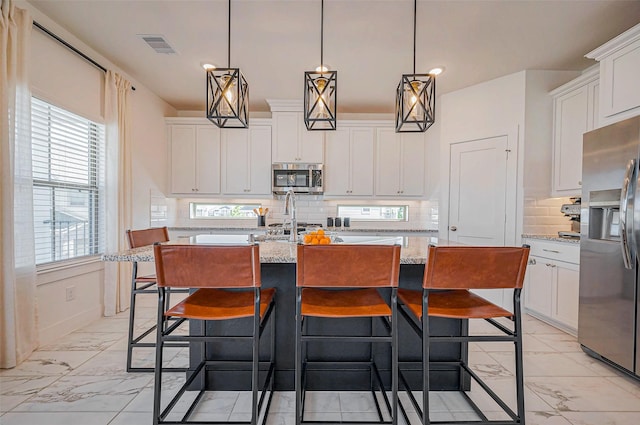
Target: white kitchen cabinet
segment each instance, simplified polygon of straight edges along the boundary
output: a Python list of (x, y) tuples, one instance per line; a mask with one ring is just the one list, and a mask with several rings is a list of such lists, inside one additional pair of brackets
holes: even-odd
[(170, 150), (169, 163), (169, 195), (179, 196), (190, 195), (212, 195), (220, 193), (220, 130), (212, 124), (168, 124), (168, 133)]
[(247, 129), (227, 129), (222, 131), (222, 192), (226, 195), (271, 195), (271, 127), (266, 125), (252, 125)]
[(304, 163), (323, 163), (323, 151), (324, 131), (308, 131), (304, 123), (302, 112), (273, 112), (272, 117), (273, 126), (272, 130), (273, 138), (273, 145), (272, 150), (273, 162)]
[(598, 126), (598, 110), (599, 74), (597, 68), (593, 68), (579, 77), (550, 92), (554, 99), (553, 165), (552, 170), (552, 196), (580, 196), (581, 192), (582, 168), (582, 144), (583, 134)]
[(579, 244), (570, 243), (534, 240), (528, 240), (524, 242), (530, 245), (531, 249), (524, 290), (524, 307), (528, 313), (572, 334), (577, 333), (578, 319), (579, 289)]
[(383, 196), (406, 197), (423, 196), (425, 191), (425, 159), (426, 143), (423, 133), (397, 133), (391, 128), (381, 128), (377, 129), (376, 154), (375, 194)]
[(640, 85), (637, 80), (640, 73), (640, 23), (589, 53), (585, 57), (597, 60), (600, 64), (600, 109), (601, 125), (607, 125), (640, 114)]
[(341, 128), (334, 131), (327, 132), (326, 149), (326, 158), (324, 168), (324, 196), (373, 196), (374, 168), (374, 139), (375, 135), (373, 127), (356, 127), (354, 128)]

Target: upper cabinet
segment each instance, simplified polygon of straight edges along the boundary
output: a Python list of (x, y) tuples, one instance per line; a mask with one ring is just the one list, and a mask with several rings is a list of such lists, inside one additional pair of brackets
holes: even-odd
[(400, 197), (407, 196), (412, 197), (423, 196), (425, 191), (425, 155), (426, 151), (424, 133), (395, 133), (394, 128), (379, 128), (377, 132), (376, 151), (376, 158), (375, 191), (376, 195)]
[(269, 120), (253, 120), (249, 129), (220, 129), (205, 119), (195, 118), (168, 118), (166, 122), (169, 141), (169, 187), (166, 196), (185, 197), (256, 195), (271, 195), (271, 126)]
[(600, 62), (600, 125), (607, 125), (640, 114), (640, 85), (637, 80), (640, 73), (640, 23), (625, 32), (589, 53), (585, 56)]
[(272, 134), (273, 138), (272, 151), (273, 162), (306, 163), (323, 163), (323, 151), (324, 131), (308, 131), (304, 123), (302, 112), (288, 112), (273, 112), (272, 117)]
[(326, 159), (324, 169), (325, 196), (373, 196), (374, 168), (374, 143), (375, 133), (373, 127), (342, 127), (334, 131), (327, 132), (326, 149)]
[(177, 196), (210, 195), (220, 194), (221, 187), (220, 182), (220, 130), (212, 124), (176, 124), (170, 123), (167, 128), (169, 140), (169, 183), (168, 194)]
[(598, 110), (599, 78), (598, 69), (594, 68), (575, 79), (550, 92), (554, 99), (553, 150), (552, 187), (552, 196), (579, 196), (581, 192), (582, 168), (582, 139), (584, 133), (598, 127)]
[(253, 124), (247, 129), (226, 129), (222, 131), (222, 192), (227, 195), (271, 195), (271, 127), (266, 125), (257, 125)]

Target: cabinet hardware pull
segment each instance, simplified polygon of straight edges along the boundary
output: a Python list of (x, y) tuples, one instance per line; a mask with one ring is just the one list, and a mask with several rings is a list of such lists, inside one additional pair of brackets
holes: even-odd
[(558, 253), (559, 255), (560, 251), (555, 250), (545, 249), (543, 247), (543, 251), (548, 252), (554, 253)]
[(536, 259), (530, 258), (528, 261), (528, 265), (535, 265), (537, 264)]
[(450, 226), (450, 230), (453, 231), (457, 231), (457, 227), (455, 226)]

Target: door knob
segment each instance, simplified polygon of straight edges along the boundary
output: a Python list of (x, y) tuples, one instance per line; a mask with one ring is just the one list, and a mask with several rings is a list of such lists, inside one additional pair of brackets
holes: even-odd
[(452, 231), (456, 231), (457, 229), (457, 227), (455, 226), (450, 226), (450, 230)]

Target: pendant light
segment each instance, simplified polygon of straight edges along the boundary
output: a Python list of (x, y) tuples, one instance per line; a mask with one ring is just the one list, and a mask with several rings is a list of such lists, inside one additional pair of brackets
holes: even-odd
[(324, 15), (324, 0), (321, 0), (321, 49), (320, 66), (314, 71), (309, 71), (305, 72), (304, 104), (304, 120), (307, 130), (336, 130), (336, 109), (337, 87), (337, 71), (329, 71), (323, 61), (323, 37)]
[(248, 107), (249, 101), (248, 88), (248, 84), (241, 72), (239, 68), (231, 68), (230, 63), (231, 28), (231, 0), (228, 0), (228, 64), (227, 68), (211, 68), (207, 70), (207, 118), (220, 128), (249, 128), (249, 122)]
[(416, 22), (417, 0), (414, 0), (413, 45), (413, 74), (403, 74), (400, 82), (397, 87), (396, 96), (395, 116), (396, 132), (424, 132), (434, 123), (435, 117), (435, 74), (416, 74), (415, 68), (416, 58)]

